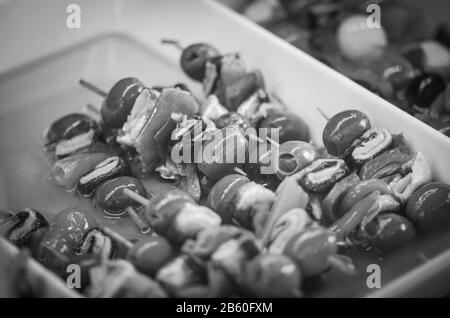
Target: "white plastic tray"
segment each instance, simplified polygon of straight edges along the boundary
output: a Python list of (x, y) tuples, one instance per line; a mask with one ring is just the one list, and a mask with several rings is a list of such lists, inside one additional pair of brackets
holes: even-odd
[[(41, 150), (40, 136), (44, 127), (63, 114), (81, 109), (89, 102), (98, 105), (101, 100), (76, 85), (80, 78), (85, 78), (107, 89), (122, 76), (136, 76), (148, 85), (171, 84), (184, 81), (198, 92), (201, 86), (189, 81), (178, 66), (179, 51), (160, 44), (162, 38), (180, 39), (184, 45), (200, 41), (212, 43), (223, 52), (240, 51), (249, 67), (263, 70), (268, 87), (308, 123), (314, 140), (320, 143), (325, 120), (315, 108), (320, 108), (330, 115), (348, 108), (360, 109), (369, 116), (374, 126), (383, 126), (394, 132), (403, 132), (410, 144), (425, 155), (432, 166), (436, 179), (450, 183), (450, 140), (421, 122), (399, 110), (387, 102), (257, 26), (218, 4), (205, 0), (115, 0), (77, 0), (81, 8), (81, 29), (66, 28), (66, 8), (72, 1), (47, 0), (35, 1), (0, 1), (0, 38), (2, 45), (0, 54), (0, 206), (15, 209), (34, 207), (52, 213), (66, 206), (76, 204), (82, 206), (87, 203), (66, 200), (64, 193), (54, 188), (42, 185), (48, 167)], [(443, 278), (443, 271), (450, 267), (450, 258), (444, 260), (448, 266), (427, 274)], [(414, 265), (419, 265), (443, 251), (441, 247)], [(412, 268), (405, 265), (390, 281)], [(434, 295), (445, 292), (445, 288), (434, 289)], [(348, 295), (365, 294), (371, 290), (359, 291)], [(370, 257), (361, 264), (373, 261), (374, 257)], [(409, 287), (419, 290), (420, 286)]]

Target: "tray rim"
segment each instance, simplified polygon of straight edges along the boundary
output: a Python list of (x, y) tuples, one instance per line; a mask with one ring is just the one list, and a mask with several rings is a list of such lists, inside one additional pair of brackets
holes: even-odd
[[(240, 24), (241, 26), (250, 28), (258, 34), (266, 38), (269, 42), (280, 46), (291, 54), (294, 54), (326, 72), (337, 81), (346, 81), (348, 86), (353, 87), (353, 89), (365, 89), (353, 82), (343, 75), (329, 68), (325, 65), (264, 29), (250, 21), (247, 20), (223, 5), (212, 1), (204, 0), (196, 0), (204, 6), (211, 8), (220, 14), (224, 15)], [(141, 44), (151, 47), (152, 43), (144, 40), (142, 36), (137, 36), (133, 33), (136, 29), (126, 26), (117, 17), (111, 25), (100, 24), (95, 30), (88, 35), (80, 33), (69, 41), (59, 43), (52, 48), (61, 51), (90, 40), (110, 34), (121, 34), (131, 38)], [(0, 55), (0, 79), (29, 63), (32, 63), (53, 53), (49, 52), (48, 48), (42, 47), (40, 51), (36, 54), (31, 53), (19, 55), (14, 59), (4, 59), (4, 55)], [(426, 271), (433, 268), (443, 269), (430, 261), (413, 269), (405, 273), (389, 284), (382, 288), (378, 291), (369, 294), (366, 296), (381, 297), (392, 295), (401, 296), (401, 286), (393, 284), (414, 272), (417, 276), (416, 270), (422, 273), (429, 273), (436, 277), (439, 273), (430, 273)], [(417, 119), (401, 111), (383, 99), (367, 91), (367, 94), (374, 96), (371, 98), (378, 98), (378, 103), (391, 106), (393, 112), (401, 112), (403, 117), (409, 121), (413, 120), (421, 129), (444, 145), (450, 146), (450, 140)], [(30, 4), (24, 0), (17, 0), (13, 1), (0, 3), (0, 21), (8, 14), (8, 10), (13, 10), (24, 5), (28, 6)], [(447, 251), (432, 258), (441, 265), (445, 263), (450, 268), (450, 258), (440, 258), (443, 254), (447, 254)], [(6, 47), (8, 52), (5, 55), (12, 54), (17, 47), (13, 44)], [(112, 0), (113, 8), (121, 7), (122, 0)], [(390, 290), (384, 293), (386, 286), (389, 286)], [(41, 2), (51, 3), (51, 0), (45, 0)], [(79, 3), (87, 2), (82, 0)], [(83, 6), (88, 6), (88, 4), (83, 4)], [(113, 9), (111, 14), (114, 14)]]

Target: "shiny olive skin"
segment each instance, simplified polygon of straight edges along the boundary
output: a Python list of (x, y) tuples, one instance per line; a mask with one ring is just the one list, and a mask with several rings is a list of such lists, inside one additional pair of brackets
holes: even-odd
[(420, 232), (431, 232), (450, 225), (450, 186), (441, 182), (434, 182), (427, 184), (412, 194), (407, 203), (406, 210), (406, 215), (416, 226)]
[(347, 191), (353, 186), (359, 184), (360, 180), (356, 173), (352, 173), (343, 179), (334, 184), (333, 188), (331, 189), (325, 197), (322, 202), (322, 220), (325, 225), (329, 226), (335, 222), (345, 214), (338, 214), (338, 209), (343, 197), (346, 195)]
[(80, 246), (83, 241), (85, 234), (91, 230), (99, 227), (98, 221), (89, 213), (77, 208), (67, 208), (58, 213), (51, 221), (51, 231), (53, 231), (55, 235), (61, 235), (67, 243), (71, 248), (76, 249)]
[(241, 130), (235, 127), (227, 127), (214, 132), (210, 140), (205, 141), (203, 144), (202, 162), (197, 164), (198, 169), (211, 180), (218, 180), (229, 174), (233, 174), (235, 168), (242, 168), (244, 165), (248, 147), (247, 142)]
[(216, 120), (213, 122), (215, 123), (217, 128), (219, 129), (231, 126), (234, 126), (244, 130), (242, 131), (244, 131), (252, 126), (251, 125), (249, 121), (243, 116), (235, 112), (229, 112), (221, 116)]
[(367, 239), (370, 245), (378, 252), (382, 254), (391, 252), (396, 250), (408, 243), (417, 237), (415, 228), (411, 221), (400, 215), (391, 213), (379, 214), (374, 220), (367, 224), (365, 230)]
[(197, 81), (202, 81), (205, 75), (205, 66), (207, 61), (212, 58), (220, 54), (218, 50), (208, 44), (202, 43), (196, 43), (189, 46), (183, 50), (180, 60), (181, 68), (188, 76)]
[[(295, 140), (308, 142), (310, 138), (310, 135), (308, 127), (304, 121), (300, 117), (293, 113), (287, 112), (283, 112), (272, 110), (267, 110), (267, 116), (259, 122), (258, 128), (272, 129), (271, 128), (279, 129), (277, 142), (281, 144), (285, 142)], [(267, 137), (275, 138), (271, 134), (270, 129), (267, 133)]]
[(123, 193), (123, 189), (129, 189), (144, 197), (147, 197), (147, 193), (141, 181), (132, 177), (123, 176), (109, 180), (100, 185), (97, 190), (94, 199), (96, 206), (107, 214), (116, 216), (124, 214), (128, 207), (139, 208), (143, 205), (131, 199)]
[(338, 113), (329, 119), (323, 131), (322, 139), (325, 147), (328, 153), (334, 156), (338, 156), (339, 157), (345, 155), (350, 149), (353, 143), (364, 134), (367, 130), (371, 128), (371, 124), (369, 118), (363, 113), (357, 110), (348, 110)]
[(86, 133), (92, 129), (96, 131), (100, 128), (99, 127), (96, 121), (90, 117), (84, 114), (78, 113), (72, 113), (74, 114), (69, 114), (62, 117), (53, 122), (46, 132), (44, 137), (45, 139), (46, 145), (53, 144), (62, 140), (69, 139), (81, 134)]
[(154, 276), (158, 270), (164, 266), (171, 259), (176, 255), (176, 251), (165, 238), (158, 236), (151, 236), (153, 237), (146, 238), (139, 241), (128, 251), (128, 258), (139, 271), (150, 276)]
[(106, 127), (117, 129), (122, 127), (126, 120), (137, 98), (144, 87), (143, 83), (135, 78), (123, 78), (116, 83), (110, 90), (103, 103), (101, 109), (101, 113), (102, 119)]
[(414, 78), (409, 84), (406, 90), (405, 96), (408, 102), (411, 106), (416, 106), (422, 108), (429, 108), (435, 99), (446, 89), (446, 85), (445, 80), (441, 75), (435, 74), (421, 74)]
[(224, 223), (230, 224), (233, 221), (229, 218), (233, 214), (230, 210), (232, 205), (232, 201), (242, 186), (250, 182), (248, 178), (242, 175), (236, 174), (233, 174), (226, 176), (217, 182), (211, 190), (208, 196), (206, 204), (209, 208), (218, 213), (222, 218)]

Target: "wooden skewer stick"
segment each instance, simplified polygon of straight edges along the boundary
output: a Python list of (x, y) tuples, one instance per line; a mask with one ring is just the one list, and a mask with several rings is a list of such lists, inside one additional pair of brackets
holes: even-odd
[(124, 189), (123, 192), (126, 195), (130, 198), (139, 203), (145, 206), (149, 205), (150, 203), (150, 201), (146, 198), (133, 191), (129, 189)]
[(96, 86), (82, 79), (80, 79), (79, 84), (83, 87), (105, 98), (107, 95), (107, 93)]
[(128, 214), (132, 219), (136, 225), (139, 229), (142, 234), (146, 234), (152, 231), (151, 227), (137, 214), (137, 213), (132, 207), (128, 207), (126, 211), (127, 211)]
[(162, 44), (166, 44), (175, 46), (176, 47), (181, 51), (185, 50), (184, 49), (180, 44), (179, 41), (171, 39), (162, 39), (161, 42)]
[(89, 103), (89, 104), (86, 105), (86, 109), (91, 112), (97, 115), (101, 115), (101, 113), (99, 109), (93, 105)]
[(322, 116), (328, 121), (329, 121), (329, 118), (318, 106), (317, 109)]
[(103, 232), (104, 230), (105, 234), (112, 238), (113, 240), (126, 247), (128, 250), (132, 248), (133, 247), (133, 243), (132, 243), (128, 240), (116, 232), (107, 227), (104, 227)]

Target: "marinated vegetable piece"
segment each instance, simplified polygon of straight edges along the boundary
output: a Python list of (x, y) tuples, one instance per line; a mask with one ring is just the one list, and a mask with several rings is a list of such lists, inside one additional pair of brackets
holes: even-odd
[(171, 118), (171, 114), (177, 112), (189, 115), (193, 115), (198, 112), (199, 106), (194, 97), (189, 93), (176, 88), (167, 88), (162, 91), (157, 103), (153, 110), (150, 117), (137, 138), (134, 144), (136, 149), (141, 156), (145, 165), (150, 166), (154, 165), (160, 158), (160, 154), (158, 153), (158, 149), (164, 149), (170, 139), (172, 133), (177, 123)]
[(121, 157), (117, 156), (113, 156), (106, 159), (97, 165), (96, 165), (94, 169), (81, 177), (78, 182), (77, 187), (78, 192), (85, 197), (89, 197), (93, 196), (95, 191), (104, 181), (128, 174), (128, 167), (125, 161)]
[(50, 180), (57, 185), (63, 187), (67, 190), (71, 190), (74, 189), (79, 179), (84, 175), (90, 171), (97, 165), (108, 157), (108, 154), (104, 153), (95, 152), (89, 153), (82, 153), (69, 157), (60, 160), (55, 163), (50, 172)]
[(361, 164), (377, 156), (383, 152), (387, 149), (392, 145), (393, 139), (392, 134), (388, 130), (384, 129), (370, 129), (364, 133), (359, 140), (358, 144), (356, 145), (351, 153), (351, 160), (357, 164)]
[(333, 185), (335, 183), (341, 179), (346, 176), (349, 170), (346, 164), (343, 160), (339, 159), (317, 159), (311, 164), (302, 171), (300, 172), (305, 175), (299, 180), (299, 184), (308, 192), (313, 193), (322, 193), (328, 191)]
[(0, 235), (5, 237), (7, 239), (12, 243), (19, 247), (30, 247), (32, 242), (33, 236), (40, 236), (40, 230), (44, 230), (44, 231), (48, 228), (49, 224), (48, 222), (42, 214), (36, 210), (27, 208), (21, 211), (5, 220), (5, 221), (0, 223)]
[(338, 208), (341, 202), (342, 198), (346, 195), (347, 191), (353, 186), (357, 185), (361, 181), (356, 173), (352, 173), (343, 179), (334, 184), (333, 187), (325, 197), (322, 202), (323, 219), (322, 219), (325, 225), (330, 225), (336, 221), (344, 215), (338, 214)]
[(411, 159), (411, 155), (407, 153), (398, 148), (394, 148), (383, 153), (371, 160), (365, 163), (361, 168), (359, 174), (361, 180), (376, 179), (382, 179), (394, 175), (402, 171), (402, 166)]
[(122, 176), (106, 181), (99, 186), (95, 194), (94, 201), (95, 204), (100, 210), (109, 215), (118, 216), (123, 215), (128, 207), (131, 207), (137, 209), (143, 206), (131, 199), (123, 193), (123, 189), (129, 189), (146, 198), (147, 197), (147, 193), (141, 181), (132, 177)]
[(63, 158), (87, 148), (95, 143), (95, 131), (91, 129), (88, 132), (80, 134), (72, 138), (73, 139), (63, 140), (55, 145), (55, 158)]

